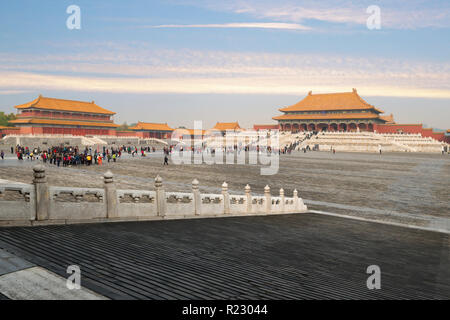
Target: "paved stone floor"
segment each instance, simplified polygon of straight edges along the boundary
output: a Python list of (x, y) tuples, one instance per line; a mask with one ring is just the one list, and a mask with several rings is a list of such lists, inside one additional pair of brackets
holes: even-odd
[[(0, 248), (67, 278), (66, 267), (75, 264), (81, 267), (81, 285), (107, 297), (117, 299), (376, 299), (396, 298), (450, 299), (450, 236), (446, 234), (308, 213), (290, 215), (137, 222), (55, 226), (0, 228)], [(381, 290), (368, 290), (366, 268), (370, 265), (378, 265), (381, 270)]]

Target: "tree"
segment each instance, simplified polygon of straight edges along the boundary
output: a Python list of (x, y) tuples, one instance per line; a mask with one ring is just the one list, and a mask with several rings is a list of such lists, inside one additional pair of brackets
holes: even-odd
[(9, 121), (14, 120), (16, 119), (16, 115), (14, 113), (6, 114), (5, 113), (0, 111), (0, 126), (13, 126), (13, 124), (10, 124)]
[(134, 126), (136, 125), (135, 123), (133, 124), (128, 125), (127, 122), (122, 123), (118, 128), (117, 126), (117, 130), (122, 131), (127, 131), (131, 130), (129, 128)]

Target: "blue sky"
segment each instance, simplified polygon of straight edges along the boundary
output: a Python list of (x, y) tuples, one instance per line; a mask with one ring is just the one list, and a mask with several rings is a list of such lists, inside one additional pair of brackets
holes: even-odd
[[(32, 100), (39, 94), (61, 98), (92, 101), (117, 113), (116, 122), (167, 122), (173, 126), (182, 125), (192, 127), (194, 120), (203, 120), (207, 127), (218, 121), (239, 121), (244, 127), (257, 123), (271, 123), (279, 108), (297, 102), (309, 91), (318, 92), (350, 91), (354, 87), (366, 101), (389, 113), (394, 113), (397, 121), (404, 123), (423, 123), (443, 130), (450, 127), (450, 1), (380, 1), (292, 1), (240, 0), (218, 1), (201, 0), (137, 1), (19, 1), (0, 3), (0, 111), (14, 112), (13, 106)], [(81, 30), (68, 30), (66, 7), (74, 4), (81, 8)], [(373, 4), (380, 8), (381, 29), (369, 30), (365, 24), (370, 14), (365, 11)]]

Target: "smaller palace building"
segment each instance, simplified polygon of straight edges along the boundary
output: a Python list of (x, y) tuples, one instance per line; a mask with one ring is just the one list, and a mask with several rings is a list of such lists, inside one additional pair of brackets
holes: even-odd
[(113, 122), (112, 117), (115, 113), (111, 111), (104, 109), (92, 102), (86, 102), (51, 98), (40, 96), (36, 99), (27, 103), (15, 106), (18, 111), (17, 119), (9, 122), (15, 125), (19, 134), (54, 134), (77, 135), (83, 136), (88, 135), (116, 135), (116, 128), (119, 126)]
[(141, 138), (150, 138), (167, 139), (171, 137), (171, 133), (175, 130), (167, 125), (167, 123), (154, 123), (138, 122), (137, 124), (129, 129), (134, 131), (136, 135)]
[(392, 120), (389, 118), (380, 115), (384, 112), (369, 104), (360, 97), (355, 89), (351, 92), (319, 94), (314, 94), (310, 91), (304, 99), (293, 105), (278, 110), (285, 114), (272, 118), (278, 121), (280, 130), (285, 131), (359, 131), (374, 131), (374, 127), (378, 124), (384, 124)]
[(238, 131), (242, 130), (238, 122), (217, 122), (216, 125), (210, 130), (214, 130), (222, 132), (224, 135), (226, 131)]

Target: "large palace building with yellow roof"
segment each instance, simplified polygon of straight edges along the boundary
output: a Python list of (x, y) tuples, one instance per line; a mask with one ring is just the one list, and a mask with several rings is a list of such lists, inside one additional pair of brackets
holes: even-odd
[(278, 110), (285, 114), (272, 118), (278, 121), (280, 130), (297, 132), (299, 131), (374, 131), (376, 125), (389, 123), (393, 122), (393, 116), (382, 116), (383, 111), (369, 104), (360, 97), (355, 89), (351, 92), (319, 94), (314, 94), (310, 91), (304, 99), (293, 105)]
[(15, 106), (18, 111), (17, 119), (9, 122), (19, 128), (19, 134), (54, 134), (77, 135), (116, 135), (116, 129), (118, 125), (114, 123), (112, 117), (115, 113), (99, 106), (93, 102), (87, 102), (49, 98), (40, 95), (37, 99), (27, 103)]

